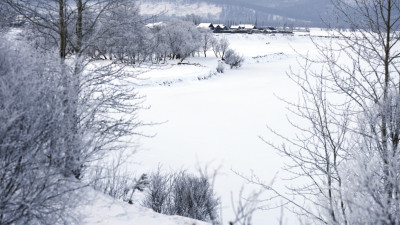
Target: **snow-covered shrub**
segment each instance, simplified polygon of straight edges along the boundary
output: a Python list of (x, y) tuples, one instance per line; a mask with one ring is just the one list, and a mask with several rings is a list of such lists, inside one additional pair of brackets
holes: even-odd
[(60, 118), (62, 114), (61, 106), (62, 102), (60, 97), (61, 93), (59, 86), (62, 78), (55, 55), (50, 53), (38, 54), (35, 50), (23, 43), (13, 44), (3, 38), (0, 42), (0, 180), (0, 224), (59, 224), (65, 209), (69, 206), (69, 202), (64, 198), (69, 186), (69, 180), (63, 178), (57, 167), (57, 159), (50, 157), (60, 149), (56, 141), (59, 137), (60, 127), (64, 125)]
[(220, 61), (219, 59), (218, 64), (216, 69), (218, 73), (224, 73), (225, 65), (224, 67), (224, 63), (221, 59)]
[(225, 63), (229, 65), (230, 65), (231, 68), (237, 68), (241, 67), (244, 60), (243, 56), (238, 55), (234, 50), (230, 49), (228, 49), (225, 54)]
[(218, 217), (218, 213), (219, 199), (215, 195), (212, 185), (210, 181), (207, 177), (203, 176), (197, 177), (193, 175), (183, 172), (176, 177), (175, 178), (172, 187), (171, 193), (172, 195), (173, 214), (179, 215), (191, 218), (208, 222), (216, 222)]
[(207, 176), (197, 176), (184, 172), (184, 171), (170, 175), (163, 175), (159, 171), (152, 174), (149, 189), (147, 189), (146, 196), (143, 202), (142, 201), (143, 206), (153, 209), (154, 211), (169, 215), (178, 215), (208, 222), (217, 222), (218, 216), (219, 199), (216, 196), (212, 186), (212, 182)]
[(143, 191), (149, 184), (148, 176), (146, 174), (142, 174), (139, 178), (125, 170), (123, 170), (121, 166), (109, 165), (104, 166), (99, 166), (94, 169), (92, 176), (89, 180), (93, 180), (91, 184), (95, 189), (113, 197), (113, 198), (122, 200), (132, 204), (133, 202), (132, 198), (136, 190)]
[(149, 176), (151, 177), (148, 188), (146, 192), (146, 195), (141, 204), (145, 207), (150, 208), (159, 213), (168, 214), (170, 205), (170, 182), (172, 177), (168, 175), (161, 174), (160, 168), (155, 172), (154, 172)]

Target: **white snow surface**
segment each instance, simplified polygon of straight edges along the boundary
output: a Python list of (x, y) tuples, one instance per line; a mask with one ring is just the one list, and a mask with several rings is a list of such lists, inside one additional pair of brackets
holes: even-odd
[(168, 64), (164, 65), (141, 66), (140, 68), (130, 68), (131, 72), (139, 71), (143, 74), (138, 75), (139, 81), (139, 85), (142, 86), (166, 85), (170, 85), (176, 83), (194, 81), (203, 80), (208, 79), (216, 75), (216, 70), (200, 64), (199, 62), (194, 63), (184, 60), (181, 65), (179, 60), (174, 60), (172, 61), (168, 61)]
[[(300, 54), (315, 55), (317, 51), (307, 33), (297, 33), (293, 35), (237, 34), (217, 34), (217, 38), (226, 37), (235, 51), (244, 56), (245, 62), (241, 68), (231, 69), (227, 65), (224, 74), (217, 74), (215, 69), (219, 61), (210, 50), (206, 58), (202, 55), (184, 60), (184, 64), (179, 65), (177, 61), (170, 61), (166, 64), (143, 66), (139, 68), (130, 68), (131, 72), (140, 71), (137, 89), (139, 93), (146, 96), (145, 106), (151, 107), (138, 113), (141, 121), (161, 123), (161, 124), (143, 128), (142, 133), (149, 135), (157, 134), (152, 138), (143, 137), (139, 139), (140, 149), (129, 161), (128, 169), (136, 174), (153, 172), (160, 166), (166, 172), (184, 169), (195, 173), (198, 168), (219, 169), (215, 185), (215, 191), (221, 198), (223, 225), (234, 219), (231, 201), (231, 195), (236, 202), (240, 188), (245, 187), (245, 194), (260, 188), (249, 184), (237, 173), (247, 176), (254, 174), (267, 184), (272, 184), (276, 188), (284, 191), (284, 185), (291, 185), (289, 181), (281, 181), (285, 173), (282, 169), (285, 161), (276, 151), (262, 141), (260, 136), (273, 142), (280, 143), (272, 136), (268, 136), (267, 125), (287, 136), (294, 136), (293, 129), (287, 121), (286, 104), (276, 97), (284, 98), (290, 101), (297, 101), (299, 90), (287, 76), (288, 70), (299, 71)], [(182, 217), (161, 215), (136, 204), (132, 205), (108, 196), (89, 188), (82, 190), (80, 203), (77, 208), (83, 225), (100, 225), (206, 225), (206, 223)], [(257, 212), (253, 217), (253, 225), (270, 224), (279, 224), (280, 209)], [(297, 224), (296, 217), (285, 211), (285, 224)], [(315, 30), (314, 41), (325, 40), (320, 34), (321, 30)], [(278, 202), (268, 201), (264, 206), (273, 208)], [(268, 194), (263, 197), (268, 199)]]
[[(292, 101), (298, 100), (298, 88), (285, 74), (290, 70), (299, 71), (300, 54), (315, 54), (316, 50), (307, 34), (284, 35), (246, 34), (217, 34), (217, 38), (227, 37), (233, 49), (243, 55), (246, 61), (240, 69), (230, 69), (227, 65), (224, 74), (216, 74), (217, 59), (210, 50), (206, 58), (202, 55), (184, 60), (190, 65), (179, 65), (175, 62), (153, 68), (150, 72), (139, 75), (141, 86), (137, 87), (140, 93), (146, 96), (146, 104), (151, 108), (141, 112), (139, 117), (143, 120), (163, 123), (143, 129), (144, 133), (149, 135), (156, 134), (155, 138), (140, 138), (141, 149), (134, 157), (130, 169), (138, 174), (156, 170), (160, 164), (165, 172), (185, 169), (195, 173), (198, 167), (212, 169), (219, 168), (214, 190), (221, 198), (223, 224), (227, 224), (234, 216), (232, 209), (231, 196), (236, 200), (242, 185), (247, 193), (260, 188), (249, 184), (237, 174), (256, 175), (267, 184), (273, 183), (273, 187), (284, 190), (284, 185), (291, 185), (290, 181), (281, 181), (285, 173), (282, 169), (285, 161), (276, 151), (262, 141), (260, 136), (277, 144), (281, 142), (273, 136), (269, 136), (267, 125), (287, 136), (294, 136), (293, 129), (287, 121), (286, 104), (276, 96)], [(253, 225), (270, 224), (278, 224), (280, 210), (258, 211), (253, 217)], [(290, 225), (298, 221), (295, 217), (285, 211), (285, 219)], [(278, 202), (269, 201), (263, 206), (274, 207)]]
[[(269, 134), (267, 125), (288, 137), (293, 137), (295, 133), (287, 120), (288, 113), (286, 104), (278, 98), (296, 102), (299, 96), (298, 87), (286, 76), (289, 71), (299, 71), (302, 59), (299, 55), (306, 54), (313, 58), (317, 51), (307, 33), (297, 33), (293, 35), (237, 34), (217, 34), (216, 38), (226, 37), (230, 43), (230, 47), (244, 56), (245, 62), (241, 68), (231, 70), (227, 64), (224, 74), (215, 73), (218, 60), (210, 50), (205, 58), (202, 54), (184, 60), (182, 65), (177, 60), (162, 64), (127, 68), (129, 72), (138, 74), (139, 79), (135, 82), (139, 93), (146, 96), (145, 106), (151, 106), (146, 110), (142, 110), (138, 116), (142, 121), (160, 124), (142, 128), (142, 133), (146, 135), (156, 135), (152, 138), (144, 137), (139, 138), (140, 150), (127, 160), (127, 169), (135, 174), (150, 173), (161, 166), (162, 172), (172, 172), (183, 169), (195, 173), (201, 168), (207, 168), (210, 174), (217, 168), (218, 174), (214, 186), (217, 195), (221, 197), (221, 220), (223, 225), (235, 219), (231, 200), (236, 204), (242, 187), (245, 195), (260, 190), (259, 186), (250, 184), (238, 174), (245, 176), (255, 175), (263, 182), (268, 185), (272, 184), (274, 188), (284, 191), (286, 185), (292, 185), (291, 181), (283, 180), (287, 175), (282, 168), (286, 162), (276, 151), (262, 141), (261, 137), (277, 144), (282, 141)], [(140, 206), (139, 200), (133, 205), (117, 200), (91, 189), (87, 189), (77, 210), (82, 214), (82, 225), (122, 225), (126, 224), (141, 225), (206, 225), (206, 223), (182, 217), (161, 215)], [(253, 225), (278, 224), (281, 213), (280, 209), (255, 212), (253, 216)], [(283, 224), (298, 224), (298, 219), (292, 214), (285, 210)], [(273, 200), (262, 203), (265, 208), (274, 207), (280, 203)], [(323, 37), (313, 36), (313, 41), (328, 40)], [(269, 198), (268, 192), (263, 194), (260, 200)]]

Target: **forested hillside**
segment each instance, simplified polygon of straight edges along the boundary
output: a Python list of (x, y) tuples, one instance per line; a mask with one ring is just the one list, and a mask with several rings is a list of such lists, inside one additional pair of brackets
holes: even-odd
[(140, 0), (142, 6), (141, 9), (142, 13), (147, 14), (162, 13), (166, 16), (184, 16), (190, 14), (194, 14), (202, 18), (203, 21), (223, 23), (250, 23), (260, 25), (281, 25), (288, 23), (298, 26), (322, 26), (321, 16), (325, 15), (329, 5), (327, 0), (303, 0), (269, 1), (253, 1), (235, 0), (231, 1), (223, 0)]

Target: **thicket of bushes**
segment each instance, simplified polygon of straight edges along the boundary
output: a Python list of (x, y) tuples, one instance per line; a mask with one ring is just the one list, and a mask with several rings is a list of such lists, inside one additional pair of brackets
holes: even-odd
[(178, 215), (213, 223), (214, 224), (218, 224), (218, 213), (220, 201), (214, 192), (211, 179), (203, 175), (199, 176), (195, 176), (184, 171), (168, 175), (162, 174), (159, 170), (151, 174), (149, 186), (145, 193), (147, 193), (142, 203), (143, 206), (150, 208), (157, 212), (169, 215)]
[[(104, 167), (98, 167), (94, 172), (93, 176), (97, 178), (92, 185), (98, 190), (113, 197), (127, 202), (131, 204), (135, 203), (139, 203), (143, 206), (152, 209), (156, 212), (168, 215), (178, 215), (212, 223), (219, 224), (219, 211), (220, 201), (213, 189), (213, 183), (214, 179), (202, 174), (198, 176), (189, 173), (185, 171), (180, 171), (167, 174), (162, 173), (160, 168), (149, 175), (143, 174), (138, 178), (117, 166), (108, 165)], [(144, 198), (139, 202), (134, 202), (139, 200), (133, 196), (136, 190), (144, 192)]]

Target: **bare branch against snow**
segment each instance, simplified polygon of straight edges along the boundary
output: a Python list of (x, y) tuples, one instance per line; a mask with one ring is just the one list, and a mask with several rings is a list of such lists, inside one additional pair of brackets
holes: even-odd
[(282, 140), (282, 145), (277, 145), (268, 138), (261, 138), (270, 146), (292, 161), (285, 169), (294, 175), (291, 179), (306, 181), (304, 185), (293, 185), (288, 188), (289, 194), (279, 192), (267, 185), (266, 188), (293, 205), (299, 215), (306, 215), (313, 223), (330, 224), (399, 224), (400, 204), (398, 193), (399, 187), (399, 153), (398, 148), (400, 133), (398, 118), (400, 89), (399, 82), (399, 52), (398, 48), (400, 17), (398, 1), (352, 1), (332, 0), (335, 16), (353, 30), (338, 29), (334, 31), (339, 38), (325, 42), (313, 41), (319, 52), (318, 58), (305, 57), (301, 72), (290, 72), (289, 77), (297, 84), (301, 91), (301, 97), (297, 103), (288, 102), (288, 108), (292, 115), (288, 121), (298, 131), (296, 135), (289, 137), (270, 128), (270, 134), (274, 135)]

